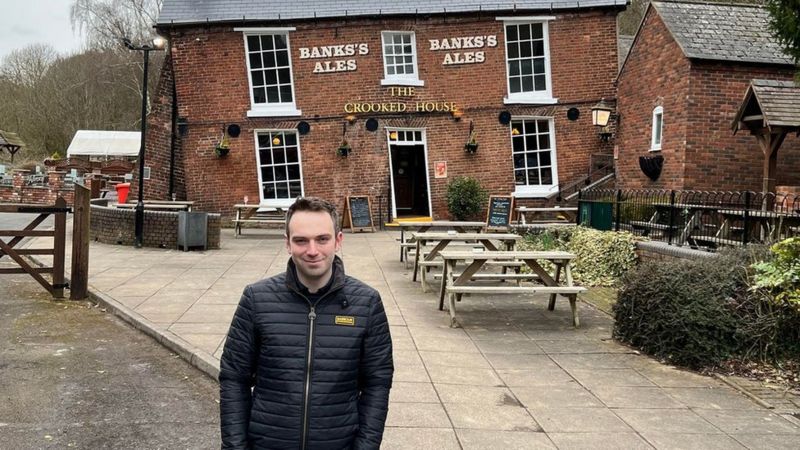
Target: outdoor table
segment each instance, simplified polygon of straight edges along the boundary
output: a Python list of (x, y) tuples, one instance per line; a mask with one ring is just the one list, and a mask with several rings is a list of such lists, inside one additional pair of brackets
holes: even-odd
[[(249, 223), (280, 224), (285, 224), (285, 212), (283, 208), (272, 207), (261, 204), (234, 204), (235, 217), (233, 221), (234, 225), (234, 231), (235, 237), (240, 236), (242, 231), (242, 223)], [(259, 214), (263, 210), (272, 214), (264, 215)]]
[(734, 240), (730, 235), (732, 224), (736, 221), (744, 221), (746, 215), (749, 221), (762, 230), (764, 237), (773, 240), (778, 239), (784, 225), (790, 227), (800, 225), (800, 215), (782, 211), (747, 210), (739, 209), (721, 209), (717, 211), (719, 215), (723, 217), (723, 222), (717, 235), (713, 241), (717, 243), (736, 245), (742, 244), (742, 240)]
[(557, 207), (520, 207), (516, 208), (517, 214), (517, 219), (516, 223), (519, 225), (527, 225), (527, 220), (526, 213), (533, 213), (534, 217), (541, 213), (554, 212), (563, 214), (565, 222), (574, 222), (578, 212), (578, 207)]
[[(417, 273), (421, 270), (421, 281), (423, 292), (427, 290), (425, 273), (425, 269), (420, 270), (421, 266), (425, 268), (436, 264), (435, 260), (443, 249), (453, 242), (471, 242), (475, 241), (480, 244), (487, 250), (498, 250), (492, 240), (500, 241), (503, 246), (508, 250), (513, 250), (516, 242), (523, 237), (512, 233), (477, 233), (449, 231), (450, 232), (415, 232), (411, 233), (412, 238), (416, 240), (416, 248), (414, 264), (413, 281), (417, 281)], [(422, 254), (424, 245), (430, 241), (437, 241), (436, 245), (425, 255)]]
[[(460, 300), (463, 293), (501, 294), (506, 293), (524, 293), (528, 294), (543, 293), (550, 294), (548, 310), (554, 310), (556, 295), (562, 295), (568, 297), (571, 306), (574, 326), (579, 327), (579, 320), (577, 312), (577, 294), (586, 290), (582, 287), (574, 286), (570, 263), (576, 256), (572, 253), (561, 251), (446, 251), (439, 252), (443, 262), (439, 309), (443, 310), (444, 296), (448, 295), (451, 326), (456, 326), (455, 302)], [(532, 286), (477, 286), (473, 284), (480, 270), (493, 262), (504, 263), (511, 260), (521, 261), (532, 270), (535, 276), (527, 276), (528, 280), (535, 280), (540, 284)], [(557, 267), (553, 277), (540, 265), (540, 261), (550, 261)], [(454, 275), (458, 261), (472, 261), (458, 276)], [(565, 284), (560, 283), (562, 269), (565, 276)]]
[(412, 222), (399, 222), (398, 225), (401, 231), (400, 244), (400, 261), (408, 263), (408, 250), (413, 247), (414, 239), (406, 239), (405, 232), (408, 231), (426, 232), (430, 230), (441, 230), (445, 231), (452, 230), (459, 232), (479, 232), (487, 225), (483, 222), (471, 221), (414, 221)]
[[(697, 204), (681, 203), (653, 203), (652, 205), (657, 209), (648, 222), (635, 221), (629, 222), (634, 226), (647, 229), (656, 229), (668, 231), (675, 231), (680, 230), (681, 232), (677, 237), (676, 241), (678, 245), (682, 245), (691, 237), (693, 232), (702, 222), (702, 218), (703, 214), (716, 212), (719, 206)], [(665, 216), (669, 217), (671, 209), (675, 211), (675, 220), (680, 212), (686, 211), (689, 218), (683, 226), (677, 224), (677, 220), (671, 225), (666, 225), (659, 222), (660, 219)]]

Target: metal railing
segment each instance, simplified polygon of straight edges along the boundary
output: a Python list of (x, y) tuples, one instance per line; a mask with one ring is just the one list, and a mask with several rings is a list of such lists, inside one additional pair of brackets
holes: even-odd
[(800, 236), (800, 196), (746, 191), (724, 192), (666, 190), (620, 190), (592, 189), (579, 192), (579, 223), (602, 229), (625, 230), (673, 245), (683, 245), (711, 250), (724, 246), (734, 246), (758, 243), (768, 244), (792, 236)]
[(564, 201), (569, 202), (576, 198), (578, 193), (583, 189), (587, 189), (591, 184), (604, 179), (610, 179), (615, 172), (613, 155), (597, 154), (592, 154), (590, 157), (590, 166), (587, 174), (565, 185), (559, 186), (559, 190), (548, 196), (548, 200), (555, 199), (556, 203)]

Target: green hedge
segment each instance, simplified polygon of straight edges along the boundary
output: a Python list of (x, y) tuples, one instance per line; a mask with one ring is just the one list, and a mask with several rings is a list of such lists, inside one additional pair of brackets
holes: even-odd
[(565, 250), (575, 254), (576, 258), (573, 264), (573, 277), (583, 285), (592, 286), (613, 286), (617, 284), (622, 276), (635, 267), (637, 258), (635, 253), (636, 241), (641, 239), (627, 232), (600, 231), (584, 227), (559, 227), (547, 229), (541, 232), (528, 234), (520, 245), (520, 249), (527, 250)]

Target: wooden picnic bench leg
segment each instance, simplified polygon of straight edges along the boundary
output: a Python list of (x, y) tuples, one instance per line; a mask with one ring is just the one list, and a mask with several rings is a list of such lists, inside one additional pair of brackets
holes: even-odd
[(457, 328), (458, 326), (456, 319), (455, 302), (456, 294), (450, 293), (449, 296), (449, 304), (450, 326), (452, 328)]
[[(404, 255), (406, 248), (404, 245), (405, 243), (404, 230), (405, 229), (401, 228), (400, 247), (400, 262), (404, 262)], [(406, 259), (407, 261), (407, 256)], [(407, 268), (407, 263), (406, 266)]]
[[(553, 311), (555, 307), (555, 305), (557, 294), (553, 293), (554, 294), (550, 294), (549, 302), (548, 306), (548, 310)], [(562, 264), (560, 263), (556, 263), (556, 267), (555, 280), (557, 284), (560, 280), (560, 277), (562, 268)]]
[(453, 272), (455, 268), (455, 261), (453, 261), (453, 267), (449, 267), (451, 263), (450, 261), (446, 261), (443, 265), (439, 297), (439, 310), (443, 311), (444, 299), (446, 292), (446, 288)]
[[(580, 324), (577, 308), (577, 294), (570, 294), (568, 296), (572, 313), (573, 319), (573, 327), (578, 328)], [(566, 261), (564, 269), (568, 288), (573, 286), (573, 279), (572, 275), (570, 262)]]
[(417, 278), (417, 272), (419, 268), (419, 264), (421, 252), (421, 244), (423, 241), (416, 239), (415, 254), (413, 270), (412, 281), (416, 282)]

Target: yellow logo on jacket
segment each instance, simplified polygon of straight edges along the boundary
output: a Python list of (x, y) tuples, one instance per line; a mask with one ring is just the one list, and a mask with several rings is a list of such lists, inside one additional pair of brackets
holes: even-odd
[(335, 319), (335, 324), (338, 325), (354, 326), (355, 324), (355, 318), (351, 316), (336, 316)]

